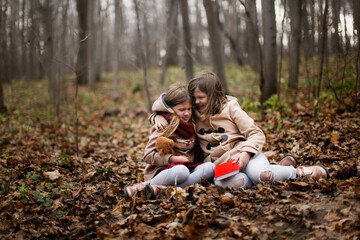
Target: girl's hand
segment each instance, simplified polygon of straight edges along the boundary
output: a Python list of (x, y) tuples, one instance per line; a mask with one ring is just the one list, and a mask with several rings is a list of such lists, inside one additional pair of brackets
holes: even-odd
[(169, 158), (169, 162), (171, 163), (176, 162), (190, 162), (189, 158), (183, 155), (179, 156), (175, 156), (173, 155)]
[(154, 118), (154, 125), (157, 132), (163, 132), (168, 125), (168, 123), (165, 118), (157, 115)]
[(250, 159), (250, 153), (246, 152), (242, 152), (238, 154), (234, 157), (233, 163), (238, 162), (239, 166), (240, 166), (240, 170), (241, 170), (245, 169)]

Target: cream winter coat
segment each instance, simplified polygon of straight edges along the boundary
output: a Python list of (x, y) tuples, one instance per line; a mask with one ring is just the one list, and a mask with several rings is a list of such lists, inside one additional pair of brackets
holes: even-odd
[[(144, 151), (144, 159), (147, 164), (146, 165), (144, 173), (144, 180), (146, 181), (152, 179), (159, 170), (164, 167), (170, 164), (169, 159), (172, 155), (168, 154), (161, 156), (156, 150), (155, 144), (157, 139), (162, 134), (156, 131), (155, 127), (152, 127), (150, 136), (147, 144)], [(193, 151), (195, 144), (195, 134), (189, 139), (184, 139), (179, 136), (174, 132), (169, 138), (173, 139), (176, 143), (180, 145), (180, 150), (187, 154), (190, 160), (193, 161), (194, 159), (194, 155)], [(172, 109), (168, 106), (166, 104), (163, 100), (164, 94), (153, 104), (152, 110), (155, 112), (159, 112), (174, 113)]]
[[(204, 162), (210, 161), (217, 165), (232, 159), (239, 153), (245, 151), (256, 155), (261, 151), (265, 141), (265, 136), (261, 129), (255, 125), (254, 120), (248, 116), (246, 112), (242, 110), (236, 98), (231, 96), (227, 96), (228, 101), (221, 112), (219, 114), (212, 116), (206, 120), (195, 110), (196, 126), (196, 133), (200, 141), (201, 148), (204, 152)], [(155, 111), (154, 106), (162, 102), (162, 95), (154, 102), (153, 111)], [(170, 108), (165, 108), (168, 113)], [(164, 108), (162, 111), (165, 112)]]

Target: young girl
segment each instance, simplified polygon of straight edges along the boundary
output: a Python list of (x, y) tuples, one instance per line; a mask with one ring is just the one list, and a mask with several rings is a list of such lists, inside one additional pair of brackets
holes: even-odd
[[(223, 94), (221, 83), (218, 77), (213, 72), (205, 71), (200, 73), (193, 79), (189, 82), (188, 89), (195, 105), (196, 110), (194, 114), (197, 135), (204, 153), (204, 162), (212, 162), (216, 165), (229, 161), (238, 162), (241, 171), (237, 174), (224, 180), (215, 181), (215, 184), (225, 187), (230, 186), (244, 189), (260, 182), (270, 182), (288, 179), (293, 179), (300, 176), (309, 176), (315, 179), (330, 177), (325, 167), (320, 165), (304, 167), (304, 166), (295, 168), (295, 157), (291, 156), (287, 156), (283, 160), (287, 162), (289, 166), (269, 164), (268, 160), (261, 150), (265, 142), (265, 136), (261, 129), (255, 125), (254, 120), (245, 113), (241, 108), (236, 98)], [(161, 119), (156, 118), (155, 121), (161, 122)]]
[[(148, 198), (154, 198), (157, 193), (166, 186), (176, 186), (184, 187), (191, 183), (199, 183), (201, 178), (212, 179), (214, 175), (214, 164), (210, 162), (202, 163), (203, 158), (200, 147), (196, 148), (197, 142), (194, 126), (192, 122), (192, 103), (191, 98), (185, 86), (178, 84), (171, 85), (166, 94), (162, 94), (159, 101), (153, 105), (153, 111), (160, 112), (163, 117), (167, 120), (168, 126), (164, 133), (160, 133), (153, 128), (144, 152), (144, 159), (147, 164), (144, 173), (144, 182), (125, 187), (124, 194), (127, 199), (133, 196), (135, 192), (145, 189)], [(156, 142), (159, 136), (166, 137), (174, 141), (179, 148), (176, 154), (160, 154), (156, 148)]]

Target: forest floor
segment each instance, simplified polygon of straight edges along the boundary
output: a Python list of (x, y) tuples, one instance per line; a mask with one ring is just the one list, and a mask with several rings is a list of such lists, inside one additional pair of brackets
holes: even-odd
[[(360, 167), (359, 163), (360, 149), (360, 111), (339, 110), (338, 104), (325, 96), (321, 100), (316, 118), (313, 104), (300, 89), (298, 94), (288, 93), (284, 96), (294, 101), (285, 103), (281, 111), (269, 110), (261, 116), (249, 101), (244, 106), (245, 100), (240, 102), (266, 134), (267, 140), (263, 150), (271, 162), (275, 163), (286, 153), (296, 154), (301, 165), (321, 163), (329, 168), (331, 179), (315, 181), (305, 178), (268, 184), (259, 184), (244, 191), (228, 188), (224, 189), (206, 181), (183, 189), (171, 188), (161, 193), (156, 200), (147, 200), (140, 192), (130, 201), (125, 201), (122, 191), (125, 185), (142, 181), (144, 164), (142, 157), (150, 129), (146, 99), (141, 85), (132, 83), (133, 74), (129, 73), (122, 78), (119, 102), (115, 103), (111, 100), (112, 82), (104, 80), (93, 93), (81, 87), (78, 98), (78, 112), (75, 111), (74, 89), (72, 85), (65, 86), (60, 111), (60, 122), (46, 95), (46, 82), (15, 82), (5, 85), (5, 93), (8, 112), (0, 115), (0, 239), (7, 239), (182, 239), (358, 239), (360, 235)], [(252, 92), (244, 92), (235, 82), (230, 85), (233, 94), (252, 96)], [(153, 85), (153, 98), (166, 89)], [(344, 99), (349, 103), (354, 103), (354, 93), (349, 92)], [(78, 119), (78, 153), (76, 149), (76, 115)]]

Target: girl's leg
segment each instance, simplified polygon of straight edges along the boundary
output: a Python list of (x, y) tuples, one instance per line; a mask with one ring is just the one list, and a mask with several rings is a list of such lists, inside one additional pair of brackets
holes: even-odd
[(206, 162), (194, 168), (191, 172), (188, 178), (183, 183), (179, 184), (179, 187), (184, 187), (190, 184), (195, 183), (200, 183), (201, 179), (202, 178), (206, 178), (204, 179), (209, 180), (213, 178), (214, 176), (214, 169), (215, 165), (213, 163), (209, 162)]
[(287, 179), (292, 179), (296, 178), (296, 171), (294, 167), (290, 166), (270, 165), (268, 160), (263, 153), (259, 153), (258, 155), (250, 160), (247, 166), (244, 171), (248, 176), (254, 184), (262, 182), (268, 182), (279, 181)]
[(229, 186), (232, 187), (239, 189), (245, 189), (253, 186), (253, 184), (250, 179), (245, 173), (241, 172), (231, 177), (221, 180), (215, 180), (214, 184), (224, 188)]
[(153, 185), (163, 185), (172, 186), (176, 184), (178, 185), (182, 183), (187, 179), (190, 174), (190, 173), (187, 167), (183, 165), (176, 165), (169, 169), (163, 170), (152, 179), (151, 178), (150, 184)]

